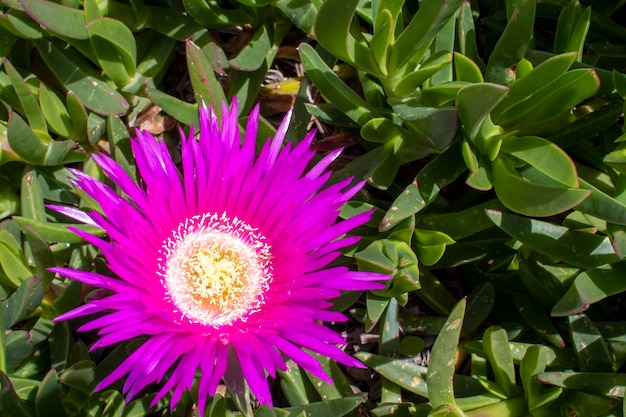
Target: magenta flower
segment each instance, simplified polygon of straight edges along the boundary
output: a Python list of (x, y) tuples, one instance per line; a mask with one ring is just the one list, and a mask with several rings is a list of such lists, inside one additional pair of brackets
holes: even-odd
[(360, 238), (344, 235), (367, 221), (372, 213), (365, 213), (337, 222), (340, 207), (363, 186), (362, 182), (350, 187), (351, 178), (321, 190), (331, 174), (325, 170), (341, 150), (329, 154), (307, 172), (306, 168), (315, 153), (309, 149), (314, 133), (308, 134), (298, 146), (283, 145), (290, 115), (286, 116), (273, 139), (269, 139), (255, 160), (255, 142), (259, 115), (258, 106), (249, 117), (242, 144), (237, 119), (236, 102), (231, 111), (224, 105), (222, 122), (207, 108), (200, 110), (200, 134), (182, 138), (182, 173), (175, 165), (165, 144), (147, 133), (138, 131), (132, 145), (143, 186), (138, 186), (115, 161), (104, 155), (93, 155), (96, 162), (126, 196), (120, 195), (104, 184), (75, 170), (77, 186), (100, 203), (103, 212), (84, 213), (66, 206), (53, 208), (75, 219), (96, 225), (108, 232), (105, 240), (73, 228), (77, 234), (101, 250), (116, 278), (95, 273), (56, 267), (53, 272), (109, 291), (109, 296), (91, 301), (57, 318), (63, 320), (101, 313), (78, 330), (98, 330), (99, 338), (92, 350), (142, 336), (148, 339), (95, 388), (101, 389), (126, 376), (123, 391), (130, 399), (152, 382), (163, 383), (154, 403), (173, 389), (172, 409), (199, 374), (198, 405), (203, 415), (207, 397), (213, 396), (226, 371), (238, 368), (260, 404), (273, 404), (266, 376), (276, 377), (276, 369), (286, 370), (286, 359), (290, 359), (312, 374), (332, 383), (317, 361), (304, 348), (350, 366), (363, 366), (336, 346), (346, 340), (319, 322), (347, 320), (341, 313), (328, 310), (331, 299), (340, 295), (340, 291), (378, 289), (384, 286), (374, 281), (388, 278), (384, 275), (353, 271), (329, 264), (339, 256), (339, 249), (355, 244)]

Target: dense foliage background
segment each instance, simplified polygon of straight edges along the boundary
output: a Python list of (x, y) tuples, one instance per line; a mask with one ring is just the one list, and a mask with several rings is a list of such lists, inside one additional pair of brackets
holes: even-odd
[(57, 264), (107, 273), (102, 256), (67, 229), (66, 218), (46, 208), (47, 203), (98, 209), (95, 203), (72, 187), (69, 166), (106, 181), (90, 156), (96, 152), (106, 152), (133, 174), (135, 167), (128, 140), (134, 126), (163, 136), (177, 154), (178, 128), (197, 123), (197, 102), (216, 105), (237, 95), (242, 117), (259, 101), (266, 121), (258, 138), (261, 145), (286, 110), (294, 108), (289, 140), (298, 141), (310, 127), (318, 128), (318, 153), (346, 147), (334, 168), (333, 182), (352, 175), (368, 180), (369, 187), (343, 209), (346, 216), (375, 207), (375, 218), (361, 231), (365, 238), (345, 258), (362, 270), (386, 271), (394, 276), (386, 291), (347, 295), (335, 302), (353, 321), (338, 326), (352, 342), (345, 348), (369, 366), (367, 370), (344, 369), (326, 361), (334, 387), (293, 367), (273, 384), (276, 408), (257, 407), (243, 387), (225, 387), (210, 403), (208, 415), (301, 416), (626, 416), (626, 320), (626, 151), (623, 118), (626, 89), (626, 26), (615, 17), (626, 10), (626, 1), (532, 0), (59, 0), (0, 0), (0, 300), (0, 417), (194, 416), (194, 393), (188, 393), (171, 413), (166, 399), (150, 410), (151, 389), (127, 404), (116, 389), (93, 393), (94, 386), (142, 341), (88, 352), (95, 335), (75, 333), (79, 322), (52, 323), (54, 317), (101, 293), (78, 283), (56, 277), (46, 269)]

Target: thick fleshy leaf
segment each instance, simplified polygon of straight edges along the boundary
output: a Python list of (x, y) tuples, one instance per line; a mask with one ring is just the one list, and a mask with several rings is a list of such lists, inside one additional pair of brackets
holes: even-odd
[(324, 0), (313, 0), (309, 2), (302, 2), (298, 0), (279, 0), (273, 5), (277, 8), (281, 10), (284, 14), (290, 18), (295, 25), (309, 35), (312, 34), (314, 22), (318, 12)]
[(122, 86), (128, 83), (135, 74), (136, 69), (137, 53), (135, 40), (132, 32), (126, 25), (119, 21), (111, 18), (104, 17), (90, 21), (85, 27), (88, 33), (90, 42), (97, 57), (99, 63), (105, 74), (115, 82), (118, 86)]
[(513, 357), (509, 346), (509, 342), (506, 331), (500, 327), (492, 326), (486, 330), (483, 336), (483, 346), (494, 374), (496, 384), (508, 398), (516, 396), (518, 392), (515, 380), (515, 371), (513, 363)]
[(588, 31), (590, 26), (591, 18), (591, 7), (587, 7), (583, 12), (579, 1), (571, 1), (567, 6), (563, 8), (559, 16), (555, 36), (555, 42), (554, 51), (557, 53), (572, 51), (577, 53), (577, 60), (582, 62), (583, 50)]
[(300, 50), (300, 56), (307, 75), (313, 82), (327, 100), (360, 125), (364, 125), (368, 121), (374, 118), (381, 117), (380, 114), (342, 81), (339, 78), (328, 66), (311, 46), (307, 44), (301, 44), (299, 48)]
[(105, 233), (102, 229), (93, 226), (76, 224), (50, 223), (43, 223), (23, 217), (16, 216), (12, 218), (25, 232), (29, 227), (36, 231), (48, 242), (55, 242), (78, 243), (83, 242), (83, 239), (67, 228), (71, 226), (87, 232), (91, 234), (103, 236)]
[(248, 13), (246, 9), (230, 9), (221, 8), (218, 3), (208, 2), (201, 0), (184, 0), (183, 3), (186, 11), (199, 23), (204, 27), (219, 28), (237, 26), (241, 26), (253, 23), (253, 17)]
[(481, 83), (477, 84), (471, 84), (459, 90), (457, 97), (457, 106), (459, 109), (459, 117), (462, 125), (470, 138), (475, 139), (478, 133), (481, 123), (489, 114), (492, 109), (506, 96), (508, 89), (500, 85), (488, 83)]
[(22, 158), (27, 161), (36, 164), (43, 164), (48, 148), (41, 138), (36, 135), (29, 127), (23, 119), (16, 113), (12, 112), (9, 119), (7, 137), (13, 151)]
[(38, 23), (44, 28), (51, 31), (56, 34), (74, 39), (87, 39), (88, 35), (84, 27), (86, 22), (83, 12), (81, 10), (69, 7), (46, 0), (19, 0), (20, 4), (27, 13)]
[(574, 207), (579, 204), (591, 194), (591, 190), (586, 190), (552, 186), (528, 181), (518, 174), (508, 161), (498, 157), (493, 163), (492, 168), (493, 183), (497, 196), (504, 205), (510, 209), (521, 214), (532, 216), (545, 217), (561, 213)]
[(365, 352), (357, 353), (357, 358), (373, 369), (387, 379), (397, 384), (407, 390), (423, 397), (428, 398), (428, 392), (426, 380), (426, 376), (428, 368), (421, 366), (409, 361), (397, 359), (393, 359)]
[(4, 314), (4, 321), (6, 328), (11, 328), (17, 323), (25, 318), (32, 313), (39, 307), (44, 295), (44, 289), (41, 281), (37, 276), (33, 276), (26, 279), (10, 297), (6, 300), (2, 301), (1, 305), (2, 309), (1, 314)]
[(626, 262), (622, 261), (608, 265), (604, 265), (597, 268), (589, 269), (583, 272), (575, 278), (574, 282), (563, 296), (554, 306), (551, 313), (554, 316), (565, 316), (580, 313), (586, 310), (593, 304), (613, 295), (626, 291), (626, 284), (622, 278), (626, 272)]
[(383, 74), (387, 74), (387, 65), (388, 49), (393, 41), (396, 20), (392, 12), (388, 9), (380, 7), (379, 12), (376, 16), (375, 26), (375, 30), (370, 43), (370, 48), (373, 58), (378, 64), (380, 69)]
[(466, 168), (463, 161), (459, 146), (452, 145), (452, 146), (432, 160), (427, 166), (423, 168), (412, 183), (408, 185), (392, 204), (379, 226), (380, 231), (385, 231), (390, 229), (401, 221), (421, 210), (433, 201), (437, 196), (441, 188), (455, 180)]
[(549, 257), (560, 260), (574, 266), (585, 268), (591, 268), (605, 264), (611, 264), (619, 260), (609, 239), (605, 236), (573, 231), (567, 228), (538, 220), (526, 218), (493, 210), (486, 210), (487, 216), (500, 228), (508, 234), (530, 248)]
[(515, 4), (517, 6), (513, 14), (516, 18), (510, 18), (505, 30), (497, 42), (489, 58), (485, 77), (486, 81), (507, 85), (511, 83), (515, 78), (515, 67), (522, 58), (532, 38), (535, 21), (535, 0), (521, 0)]
[(41, 82), (39, 92), (39, 102), (44, 116), (51, 130), (60, 136), (68, 138), (71, 137), (72, 127), (72, 120), (66, 107), (60, 97), (49, 87), (45, 84)]
[(413, 95), (415, 95), (419, 87), (427, 80), (444, 68), (450, 65), (452, 61), (452, 55), (448, 52), (443, 52), (431, 57), (417, 70), (408, 74), (399, 81), (394, 87), (393, 93), (399, 97), (407, 97)]
[(448, 405), (456, 410), (456, 403), (454, 393), (453, 378), (455, 371), (455, 359), (456, 355), (465, 312), (466, 299), (459, 301), (450, 314), (440, 333), (437, 338), (433, 347), (427, 373), (427, 386), (428, 396), (430, 403), (433, 407), (438, 407), (444, 405)]
[(502, 114), (513, 106), (523, 102), (535, 94), (546, 86), (546, 80), (554, 81), (563, 75), (570, 67), (575, 59), (576, 55), (572, 53), (568, 53), (551, 57), (540, 64), (523, 77), (518, 79), (509, 86), (509, 93), (498, 104), (493, 110), (492, 115), (496, 123)]
[(0, 15), (0, 27), (3, 27), (16, 36), (26, 39), (39, 39), (43, 37), (43, 29), (24, 12), (15, 11), (13, 14), (4, 14)]
[[(254, 71), (260, 68), (274, 46), (273, 31), (270, 20), (268, 22), (256, 28), (250, 40), (239, 52), (237, 56), (229, 60), (229, 65), (234, 68), (245, 71)], [(217, 103), (210, 102), (214, 105), (219, 104)], [(203, 71), (208, 71), (208, 68)]]
[(291, 417), (305, 416), (316, 417), (334, 416), (341, 417), (349, 413), (360, 405), (364, 400), (363, 395), (355, 395), (342, 398), (313, 403), (294, 407), (285, 408), (285, 410), (289, 412), (288, 416)]
[(91, 74), (85, 71), (85, 67), (81, 64), (79, 67), (76, 62), (82, 60), (67, 50), (59, 48), (55, 43), (45, 41), (41, 41), (36, 44), (37, 49), (48, 66), (57, 78), (64, 86), (67, 90), (76, 94), (76, 95), (86, 107), (97, 113), (105, 115), (112, 114), (123, 114), (127, 112), (129, 105), (127, 101), (115, 89), (105, 82), (99, 79), (96, 74)]
[(454, 56), (454, 64), (456, 79), (460, 81), (464, 81), (474, 83), (481, 83), (484, 81), (482, 73), (479, 66), (473, 61), (469, 58), (455, 51)]
[(600, 190), (582, 179), (580, 179), (580, 188), (583, 189), (592, 190), (591, 195), (575, 208), (576, 210), (619, 225), (626, 225), (626, 205), (617, 199), (610, 196)]
[(409, 61), (418, 63), (426, 50), (442, 27), (447, 24), (461, 6), (463, 0), (425, 0), (420, 6), (418, 11), (402, 33), (397, 37), (396, 41), (390, 48), (390, 56), (388, 65), (389, 73), (393, 74)]
[(593, 96), (598, 90), (600, 82), (596, 72), (592, 69), (576, 69), (566, 73), (540, 90), (527, 99), (511, 107), (494, 121), (511, 129), (518, 129), (540, 123), (548, 121), (563, 114), (579, 103)]
[(179, 121), (188, 125), (197, 125), (198, 121), (198, 109), (197, 105), (186, 102), (162, 92), (155, 88), (151, 87), (146, 87), (146, 94), (152, 101), (166, 112), (174, 117)]
[(558, 348), (565, 348), (565, 342), (544, 310), (538, 305), (529, 299), (520, 297), (515, 297), (515, 304), (520, 314), (532, 329), (540, 335), (545, 340), (549, 343)]
[(212, 107), (218, 116), (221, 114), (221, 106), (225, 101), (225, 96), (222, 87), (216, 77), (214, 71), (204, 53), (199, 47), (189, 39), (186, 44), (187, 63), (196, 101)]
[(47, 134), (47, 124), (41, 109), (37, 100), (27, 84), (7, 58), (3, 58), (3, 65), (11, 82), (20, 102), (22, 108), (31, 128), (39, 132), (43, 135)]
[(567, 187), (574, 188), (578, 188), (578, 178), (576, 168), (572, 160), (565, 152), (555, 145), (548, 141), (542, 138), (534, 136), (524, 136), (506, 139), (502, 144), (501, 151), (505, 153), (513, 156), (529, 164), (550, 178)]
[(615, 370), (612, 355), (609, 350), (608, 345), (593, 322), (584, 314), (577, 314), (568, 316), (568, 322), (571, 336), (572, 344), (577, 355), (580, 368), (583, 372), (610, 372)]
[(626, 374), (622, 373), (607, 373), (585, 372), (546, 372), (538, 375), (537, 378), (542, 382), (566, 388), (592, 393), (614, 397), (623, 398), (624, 396), (626, 384)]
[(351, 26), (358, 2), (357, 0), (327, 0), (322, 3), (317, 14), (314, 27), (314, 32), (318, 41), (323, 47), (337, 57), (362, 69), (370, 73), (378, 75), (383, 75), (379, 67), (374, 60), (368, 46), (354, 38), (350, 31)]

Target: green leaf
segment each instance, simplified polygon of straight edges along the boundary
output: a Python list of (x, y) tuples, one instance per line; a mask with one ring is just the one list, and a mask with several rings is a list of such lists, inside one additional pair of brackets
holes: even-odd
[(492, 326), (486, 330), (483, 336), (483, 347), (493, 371), (496, 383), (508, 398), (514, 397), (519, 393), (515, 381), (515, 372), (512, 356), (506, 331), (502, 327)]
[(342, 417), (358, 407), (364, 399), (362, 394), (342, 398), (318, 402), (293, 407), (283, 408), (290, 413), (288, 417), (299, 417), (303, 412), (305, 417), (322, 417), (333, 416)]
[(510, 164), (510, 162), (500, 157), (493, 162), (492, 169), (492, 180), (494, 188), (499, 199), (508, 208), (523, 215), (545, 217), (561, 213), (574, 207), (579, 204), (590, 195), (591, 191), (546, 185), (529, 181), (520, 176)]
[(39, 222), (46, 223), (46, 216), (43, 195), (36, 170), (30, 169), (25, 172), (22, 178), (21, 187), (22, 192), (21, 199), (21, 214), (25, 217)]
[(48, 244), (34, 229), (28, 228), (26, 234), (28, 242), (33, 258), (38, 275), (46, 287), (52, 280), (55, 275), (47, 269), (56, 266), (56, 264), (54, 256)]
[(14, 253), (8, 245), (2, 240), (0, 240), (0, 264), (9, 281), (5, 284), (15, 287), (19, 287), (24, 280), (33, 275), (27, 265), (26, 261), (20, 256)]
[(382, 8), (376, 16), (375, 29), (374, 33), (370, 42), (370, 47), (373, 58), (380, 68), (383, 74), (387, 74), (387, 59), (389, 46), (393, 43), (394, 31), (396, 21), (390, 9)]
[(359, 96), (356, 92), (347, 86), (328, 66), (311, 46), (307, 44), (301, 44), (299, 48), (301, 60), (307, 75), (320, 91), (327, 101), (331, 103), (349, 117), (360, 125), (363, 125), (371, 119), (382, 117), (379, 113)]
[(498, 104), (493, 110), (492, 116), (497, 122), (502, 114), (514, 106), (519, 104), (530, 98), (539, 91), (546, 87), (553, 81), (565, 74), (575, 60), (576, 55), (573, 53), (566, 53), (548, 58), (523, 77), (516, 80), (509, 85), (509, 92)]
[(17, 113), (11, 111), (7, 129), (7, 133), (9, 144), (14, 152), (26, 161), (36, 164), (42, 164), (46, 155), (48, 148)]
[(433, 274), (428, 270), (423, 267), (420, 271), (420, 289), (416, 291), (416, 295), (438, 314), (447, 315), (451, 312), (457, 300), (443, 285), (441, 281)]
[(468, 57), (457, 52), (454, 52), (454, 66), (456, 78), (459, 81), (464, 81), (472, 83), (483, 83), (484, 81), (482, 73), (479, 66), (473, 61)]
[(429, 402), (435, 408), (444, 405), (448, 405), (453, 409), (457, 409), (454, 393), (453, 380), (455, 369), (455, 360), (465, 312), (466, 300), (462, 299), (457, 304), (451, 312), (435, 342), (431, 353), (431, 357), (427, 371), (427, 387)]
[(354, 255), (360, 270), (384, 273), (393, 276), (393, 280), (388, 283), (390, 287), (386, 290), (382, 290), (385, 297), (399, 296), (410, 291), (420, 289), (418, 261), (412, 249), (405, 242), (388, 239), (381, 239), (373, 242), (364, 249)]
[(610, 372), (615, 370), (611, 353), (606, 342), (593, 322), (584, 314), (578, 314), (568, 316), (568, 323), (572, 340), (572, 344), (577, 355), (581, 370), (585, 372)]
[(85, 107), (79, 97), (72, 91), (68, 91), (66, 98), (66, 102), (69, 115), (72, 122), (70, 136), (79, 143), (85, 141), (87, 132), (87, 113)]
[(279, 0), (273, 5), (282, 11), (285, 15), (289, 17), (296, 26), (307, 34), (307, 36), (311, 36), (313, 31), (313, 27), (315, 19), (324, 0), (315, 0), (304, 2), (297, 0)]
[(438, 151), (442, 151), (448, 148), (451, 144), (457, 133), (458, 119), (458, 112), (456, 108), (448, 107), (450, 108), (434, 109), (428, 112), (423, 116), (404, 123), (414, 132), (419, 133), (416, 139), (412, 134), (406, 139), (408, 143), (416, 140), (428, 148)]
[(512, 106), (500, 115), (494, 122), (511, 129), (516, 129), (547, 121), (570, 111), (572, 107), (595, 95), (600, 85), (600, 81), (594, 69), (575, 69), (566, 73), (540, 90), (535, 92), (531, 97)]
[(406, 137), (410, 135), (405, 129), (395, 124), (391, 120), (384, 118), (373, 118), (363, 125), (360, 131), (360, 133), (364, 140), (375, 143), (387, 143), (399, 137)]
[(503, 33), (498, 40), (489, 58), (487, 66), (485, 80), (490, 82), (507, 85), (515, 80), (515, 68), (519, 61), (523, 58), (529, 43), (534, 33), (535, 15), (535, 0), (518, 0), (516, 8)]
[(444, 27), (462, 5), (463, 0), (425, 0), (420, 5), (419, 9), (403, 32), (397, 37), (396, 41), (390, 48), (390, 56), (388, 66), (390, 74), (395, 74), (404, 65), (409, 61), (418, 63), (426, 50), (433, 41), (438, 32)]
[(309, 379), (305, 375), (305, 371), (291, 361), (288, 361), (288, 371), (277, 371), (281, 377), (280, 382), (281, 388), (288, 402), (293, 406), (308, 404), (312, 401), (316, 401), (320, 399)]
[(160, 33), (166, 36), (171, 40), (175, 40), (181, 42), (188, 39), (198, 32), (205, 28), (186, 14), (184, 14), (180, 11), (167, 7), (161, 7), (151, 6), (149, 7), (143, 7), (141, 15), (142, 20), (145, 20), (145, 24), (146, 28), (151, 28)]
[(369, 48), (365, 44), (360, 42), (353, 37), (350, 29), (353, 22), (353, 17), (359, 0), (325, 0), (320, 7), (315, 20), (314, 31), (318, 41), (324, 48), (337, 57), (346, 62), (352, 64), (365, 71), (378, 76), (384, 75), (373, 58)]
[(91, 20), (85, 27), (89, 35), (89, 39), (99, 63), (105, 74), (115, 82), (118, 86), (122, 86), (128, 83), (135, 74), (136, 66), (137, 53), (134, 35), (126, 25), (117, 20), (106, 17)]
[(229, 60), (229, 65), (234, 68), (245, 71), (254, 71), (260, 68), (273, 47), (273, 30), (269, 27), (271, 23), (269, 20), (268, 22), (256, 28), (250, 40), (239, 52), (236, 57)]
[(583, 52), (585, 42), (591, 19), (591, 7), (588, 7), (581, 13), (581, 6), (578, 0), (573, 0), (560, 12), (555, 35), (555, 45), (554, 49), (555, 53), (572, 51), (577, 53), (577, 60), (582, 62)]
[(441, 188), (455, 180), (462, 172), (466, 170), (460, 150), (460, 146), (452, 145), (442, 153), (429, 162), (420, 172), (412, 183), (408, 185), (400, 195), (394, 201), (379, 226), (380, 231), (386, 231), (390, 229), (406, 218), (420, 211), (433, 201), (438, 195)]
[(609, 222), (621, 225), (626, 225), (626, 205), (604, 193), (600, 190), (582, 179), (580, 179), (580, 188), (593, 191), (589, 197), (576, 207), (576, 210), (596, 217)]
[(28, 407), (19, 397), (15, 391), (13, 385), (7, 375), (2, 371), (0, 371), (0, 385), (1, 389), (0, 394), (0, 402), (3, 406), (3, 410), (12, 417), (35, 417)]
[(25, 13), (13, 9), (13, 13), (0, 15), (0, 27), (3, 27), (14, 35), (21, 38), (28, 39), (39, 39), (43, 37), (43, 29)]
[(51, 369), (43, 379), (35, 397), (35, 408), (37, 411), (38, 416), (63, 417), (67, 415), (63, 404), (63, 400), (61, 392), (61, 388), (56, 370)]
[(567, 228), (538, 220), (526, 218), (493, 210), (486, 210), (487, 216), (500, 228), (508, 234), (530, 248), (549, 257), (583, 268), (591, 268), (605, 264), (611, 264), (619, 260), (609, 239), (605, 236), (573, 231)]
[(20, 202), (20, 198), (16, 194), (9, 186), (6, 182), (0, 182), (0, 220), (4, 219), (15, 214), (18, 210)]
[(23, 281), (15, 293), (1, 303), (5, 325), (8, 329), (34, 312), (39, 307), (44, 295), (44, 290), (41, 280), (35, 276), (31, 276)]
[(221, 114), (222, 106), (226, 101), (222, 87), (216, 78), (212, 67), (201, 49), (189, 39), (186, 43), (187, 61), (194, 94), (198, 103), (204, 103), (208, 106), (211, 106), (219, 118)]
[[(481, 83), (477, 84), (471, 84), (460, 89), (457, 96), (457, 106), (459, 109), (459, 116), (461, 123), (469, 137), (473, 139), (477, 136), (481, 123), (489, 114), (492, 109), (506, 96), (508, 89), (500, 85), (488, 83)], [(486, 153), (482, 148), (481, 152)]]
[(626, 374), (622, 373), (575, 372), (566, 372), (561, 371), (557, 372), (547, 372), (539, 374), (536, 378), (545, 383), (565, 388), (612, 397), (623, 398), (624, 396), (626, 384)]
[(456, 241), (473, 235), (474, 234), (487, 229), (493, 227), (493, 223), (485, 213), (485, 209), (501, 210), (505, 207), (497, 200), (491, 200), (486, 202), (464, 210), (455, 212), (431, 213), (424, 214), (418, 221), (417, 227), (435, 230), (445, 234)]
[(567, 187), (574, 188), (578, 188), (579, 184), (576, 168), (573, 162), (567, 154), (557, 146), (542, 138), (534, 136), (511, 137), (502, 142), (501, 152), (511, 155), (525, 162), (550, 178)]
[(41, 82), (39, 90), (39, 102), (44, 116), (49, 126), (50, 130), (59, 135), (67, 138), (71, 137), (72, 127), (72, 123), (73, 121), (67, 109), (57, 94), (49, 87), (45, 84)]
[(24, 233), (26, 233), (29, 227), (38, 232), (47, 242), (54, 243), (62, 242), (67, 243), (79, 243), (83, 242), (82, 238), (77, 235), (68, 229), (68, 227), (73, 227), (97, 236), (105, 236), (105, 231), (104, 230), (94, 226), (79, 224), (49, 223), (45, 223), (19, 216), (15, 216), (13, 219)]
[(198, 108), (196, 104), (191, 104), (171, 96), (152, 87), (146, 87), (146, 96), (155, 104), (163, 109), (167, 113), (180, 122), (189, 125), (199, 126), (198, 115)]
[(69, 92), (74, 92), (84, 105), (84, 106), (97, 113), (102, 115), (115, 114), (125, 114), (129, 108), (128, 102), (115, 89), (105, 82), (99, 79), (94, 75), (86, 73), (83, 66), (77, 66), (77, 57), (69, 52), (67, 49), (61, 49), (51, 42), (43, 41), (38, 41), (36, 44), (37, 49), (44, 61), (57, 78)]
[(382, 316), (386, 309), (389, 303), (390, 298), (388, 297), (379, 296), (370, 292), (366, 293), (366, 331), (371, 332)]
[(545, 340), (549, 343), (558, 348), (565, 348), (565, 342), (554, 326), (552, 322), (541, 306), (528, 299), (517, 296), (514, 299), (516, 307), (520, 314), (532, 329), (540, 335)]
[(622, 278), (626, 272), (626, 262), (622, 261), (608, 265), (603, 265), (597, 268), (589, 269), (578, 275), (563, 297), (554, 305), (551, 314), (554, 316), (566, 316), (582, 312), (588, 309), (591, 305), (608, 297), (626, 291), (626, 284)]
[(452, 61), (452, 55), (447, 51), (442, 51), (429, 58), (418, 70), (411, 72), (405, 76), (394, 86), (393, 93), (399, 97), (407, 97), (416, 94), (417, 90), (421, 87), (424, 82), (443, 69), (449, 66)]
[(357, 358), (387, 379), (407, 390), (423, 397), (428, 398), (428, 393), (426, 379), (427, 368), (416, 364), (410, 361), (398, 359), (393, 359), (365, 352), (360, 352), (356, 354)]
[(520, 364), (520, 377), (524, 390), (524, 394), (530, 410), (537, 408), (540, 399), (542, 395), (542, 383), (536, 379), (536, 375), (544, 372), (547, 364), (547, 357), (545, 349), (541, 346), (533, 345), (526, 352)]
[(3, 58), (3, 65), (14, 89), (17, 95), (25, 115), (32, 129), (41, 132), (41, 134), (47, 134), (47, 125), (43, 114), (38, 102), (27, 84), (7, 58)]
[[(616, 101), (608, 104), (580, 118), (569, 124), (554, 134), (550, 135), (548, 139), (559, 147), (564, 148), (577, 144), (604, 131), (613, 125), (620, 116), (623, 111), (623, 103)], [(605, 156), (605, 162), (610, 165), (608, 160), (610, 153)]]
[(493, 287), (488, 281), (475, 287), (468, 296), (465, 318), (462, 331), (463, 335), (468, 335), (472, 333), (487, 319), (493, 308), (495, 301), (495, 292)]
[(245, 8), (233, 9), (225, 9), (220, 7), (217, 3), (211, 2), (207, 2), (203, 0), (183, 0), (182, 4), (187, 12), (199, 23), (204, 27), (219, 29), (224, 27), (241, 26), (253, 23), (253, 18)]
[(73, 39), (84, 40), (88, 37), (85, 27), (86, 22), (82, 11), (49, 1), (43, 0), (18, 0), (23, 9), (42, 27), (58, 35)]

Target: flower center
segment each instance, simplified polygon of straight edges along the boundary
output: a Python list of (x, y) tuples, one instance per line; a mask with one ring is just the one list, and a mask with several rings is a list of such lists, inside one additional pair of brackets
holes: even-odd
[(186, 219), (163, 244), (159, 273), (168, 297), (187, 321), (216, 327), (229, 324), (236, 320), (244, 321), (253, 312), (258, 310), (263, 303), (263, 296), (268, 287), (272, 274), (270, 259), (270, 249), (263, 236), (248, 224), (236, 218), (231, 220), (226, 215), (207, 214)]

